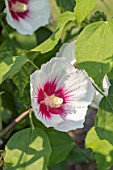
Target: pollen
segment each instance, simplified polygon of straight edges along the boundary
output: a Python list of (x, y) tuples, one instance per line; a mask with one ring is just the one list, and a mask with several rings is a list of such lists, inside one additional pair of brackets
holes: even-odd
[(63, 99), (59, 97), (57, 97), (53, 95), (51, 96), (46, 96), (45, 101), (46, 105), (48, 105), (52, 108), (57, 108), (61, 107), (63, 103)]
[(12, 4), (12, 10), (15, 12), (22, 13), (27, 11), (28, 9), (28, 5), (24, 3), (22, 3), (17, 1), (16, 3)]

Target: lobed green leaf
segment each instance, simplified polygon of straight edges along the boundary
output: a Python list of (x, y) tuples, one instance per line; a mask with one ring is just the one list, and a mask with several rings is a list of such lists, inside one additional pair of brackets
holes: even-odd
[(83, 21), (93, 8), (95, 7), (97, 0), (76, 0), (76, 5), (74, 10), (77, 21), (79, 24)]
[(105, 74), (109, 72), (111, 65), (112, 62), (113, 48), (112, 44), (113, 40), (113, 20), (112, 20), (104, 22), (104, 21), (97, 22), (89, 25), (82, 31), (77, 41), (76, 50), (76, 55), (78, 67), (81, 69), (85, 69), (89, 76), (93, 78), (96, 84), (100, 86), (104, 77)]
[(98, 170), (105, 170), (109, 168), (113, 165), (113, 159), (112, 161), (113, 155), (113, 147), (108, 141), (104, 140), (100, 140), (98, 137), (94, 128), (92, 128), (88, 133), (86, 137), (85, 143), (86, 147), (87, 148), (91, 148), (93, 150), (94, 154), (94, 156), (98, 165)]
[(49, 166), (52, 166), (64, 160), (75, 145), (74, 141), (72, 139), (67, 133), (55, 131), (50, 131), (47, 133), (49, 138), (52, 150), (49, 161)]
[(108, 96), (103, 98), (100, 103), (99, 105), (98, 114), (97, 112), (96, 126), (95, 124), (96, 131), (100, 139), (105, 139), (113, 145), (113, 86), (111, 86), (109, 90), (109, 92)]
[(1, 83), (6, 79), (12, 76), (18, 72), (19, 72), (19, 71), (24, 64), (29, 60), (25, 57), (15, 56), (17, 57), (8, 57), (3, 59), (0, 64), (0, 74), (1, 72), (0, 79), (0, 83)]
[(26, 129), (25, 129), (18, 132), (10, 138), (5, 149), (6, 150), (5, 161), (6, 170), (31, 170), (33, 169), (46, 170), (49, 157), (51, 150), (50, 144), (47, 136), (44, 132), (44, 131), (39, 128), (36, 128), (33, 130), (30, 128)]
[(51, 36), (51, 37), (35, 48), (30, 51), (34, 51), (44, 53), (51, 51), (55, 46), (58, 42), (61, 37), (63, 30), (66, 24), (70, 21), (76, 20), (75, 19), (74, 13), (70, 12), (66, 12), (62, 14), (61, 14), (58, 21), (57, 29)]

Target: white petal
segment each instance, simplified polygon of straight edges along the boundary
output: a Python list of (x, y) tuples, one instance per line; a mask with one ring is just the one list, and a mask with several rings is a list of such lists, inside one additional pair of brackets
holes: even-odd
[(56, 53), (56, 57), (61, 57), (66, 58), (67, 61), (73, 65), (76, 61), (75, 54), (75, 41), (73, 41), (69, 43), (64, 43), (57, 54)]
[(7, 15), (6, 19), (9, 25), (10, 25), (18, 31), (19, 33), (24, 34), (31, 34), (29, 35), (33, 34), (34, 31), (40, 27), (45, 25), (48, 24), (50, 16), (50, 5), (48, 0), (29, 0), (29, 12), (30, 10), (29, 16), (23, 19), (19, 17), (19, 22), (12, 18), (11, 14), (10, 13), (8, 5), (7, 0), (5, 0), (6, 6), (6, 11)]
[(36, 97), (36, 96), (38, 89), (42, 88), (43, 90), (44, 85), (47, 81), (47, 78), (45, 73), (41, 70), (36, 70), (30, 77), (30, 82), (32, 93), (32, 97)]
[(91, 81), (87, 74), (83, 71), (77, 69), (73, 69), (75, 70), (70, 74), (68, 74), (68, 80), (66, 77), (62, 77), (58, 83), (59, 84), (63, 84), (64, 82), (65, 86), (65, 90), (66, 88), (69, 96), (70, 95), (71, 96), (69, 100), (69, 103), (73, 105), (78, 108), (79, 107), (84, 107), (88, 106), (91, 102), (95, 93), (95, 91), (96, 91), (92, 85)]
[(23, 34), (27, 34), (32, 35), (34, 31), (34, 30), (30, 22), (29, 22), (25, 19), (20, 19), (19, 22), (15, 20), (13, 22), (16, 29), (19, 33)]
[(67, 132), (67, 131), (74, 130), (80, 128), (84, 127), (83, 126), (84, 121), (85, 123), (85, 118), (87, 110), (87, 107), (86, 107), (82, 109), (77, 109), (77, 112), (74, 114), (69, 114), (67, 115), (65, 120), (64, 121), (64, 122), (59, 123), (56, 128), (55, 126), (56, 131), (57, 130)]
[(103, 81), (103, 88), (105, 92), (106, 97), (108, 94), (109, 87), (111, 86), (111, 85), (108, 79), (107, 75), (105, 75)]
[(99, 103), (103, 97), (97, 90), (94, 96), (91, 104), (89, 105), (93, 108), (99, 109), (98, 108)]
[[(51, 61), (47, 63), (42, 65), (41, 68), (41, 69), (46, 75), (47, 80), (50, 81), (55, 79), (56, 78), (57, 80), (62, 78), (63, 77), (68, 74), (71, 74), (74, 70), (75, 72), (75, 68), (69, 63), (64, 59), (63, 58), (57, 59), (59, 58), (53, 58), (50, 60)], [(59, 83), (58, 84), (58, 89), (62, 87), (64, 87), (64, 83), (63, 81)]]
[(40, 113), (39, 108), (38, 108), (36, 103), (35, 106), (33, 101), (32, 105), (36, 118), (42, 122), (46, 127), (54, 127), (59, 123), (63, 122), (63, 119), (59, 116), (61, 115), (51, 114), (51, 118), (47, 119), (46, 117), (42, 116), (42, 113)]
[[(70, 64), (65, 61), (65, 59), (63, 59), (53, 58), (53, 59), (46, 63), (41, 66), (41, 70), (38, 70), (33, 73), (30, 77), (31, 87), (33, 88), (32, 95), (32, 96), (36, 96), (37, 92), (37, 88), (42, 88), (43, 90), (44, 85), (47, 81), (51, 81), (55, 79), (57, 76), (57, 79), (61, 79), (63, 76), (65, 80), (66, 79), (65, 75), (69, 74), (67, 73), (71, 74), (72, 71), (75, 71), (74, 67)], [(65, 86), (63, 79), (61, 82), (59, 80), (58, 86), (56, 90), (60, 89), (60, 88)]]
[[(92, 107), (98, 109), (98, 106), (100, 102), (103, 97), (98, 91), (96, 91), (93, 99), (91, 104), (89, 105)], [(103, 87), (104, 93), (107, 97), (108, 94), (108, 91), (111, 84), (110, 83), (108, 79), (107, 75), (105, 75), (103, 81)]]

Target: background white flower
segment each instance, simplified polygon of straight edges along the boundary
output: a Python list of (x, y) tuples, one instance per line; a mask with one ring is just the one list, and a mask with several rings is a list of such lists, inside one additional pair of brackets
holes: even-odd
[[(72, 64), (73, 65), (75, 64), (76, 60), (75, 52), (76, 48), (76, 41), (73, 41), (69, 43), (64, 43), (57, 54), (56, 55), (57, 57), (66, 58), (66, 60)], [(92, 103), (89, 105), (94, 108), (98, 108), (98, 106), (100, 102), (103, 97), (99, 92), (95, 90), (95, 93)], [(108, 79), (107, 75), (106, 75), (103, 80), (103, 89), (106, 96), (108, 95), (108, 91), (110, 86), (110, 83)]]
[(58, 53), (57, 51), (56, 57), (60, 57), (67, 58), (65, 59), (69, 62), (73, 65), (76, 61), (75, 54), (75, 48), (76, 46), (75, 45), (76, 41), (73, 41), (69, 43), (64, 43), (60, 49)]
[(5, 0), (6, 7), (5, 12), (6, 10), (7, 15), (6, 19), (9, 25), (16, 29), (19, 33), (24, 34), (33, 34), (34, 31), (40, 27), (45, 25), (48, 24), (50, 15), (50, 7), (49, 0)]
[[(92, 103), (90, 105), (91, 107), (99, 109), (98, 108), (98, 106), (100, 102), (103, 97), (102, 94), (100, 94), (97, 90), (96, 92), (93, 99)], [(108, 91), (111, 84), (110, 83), (106, 74), (103, 80), (103, 87), (104, 93), (107, 97), (108, 94)]]
[(46, 127), (53, 127), (58, 130), (61, 131), (66, 131), (73, 130), (77, 128), (82, 128), (85, 120), (86, 110), (87, 112), (87, 107), (91, 102), (93, 98), (95, 90), (94, 89), (91, 83), (90, 79), (85, 72), (79, 70), (74, 68), (73, 66), (64, 59), (58, 58), (53, 58), (51, 61), (43, 65), (42, 65), (41, 69), (36, 71), (32, 74), (30, 78), (31, 82), (31, 96), (32, 106), (34, 111), (37, 118), (44, 123)]

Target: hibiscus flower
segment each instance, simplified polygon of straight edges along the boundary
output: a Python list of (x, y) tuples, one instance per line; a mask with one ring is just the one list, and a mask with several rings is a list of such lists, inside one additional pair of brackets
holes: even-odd
[(82, 128), (85, 120), (86, 110), (87, 112), (87, 107), (91, 102), (93, 98), (95, 91), (94, 87), (93, 87), (90, 79), (86, 73), (77, 69), (64, 59), (62, 58), (54, 58), (47, 62), (48, 63), (42, 65), (40, 70), (35, 71), (30, 77), (31, 85), (31, 100), (33, 109), (37, 118), (38, 119), (44, 123), (46, 127), (53, 127), (57, 130), (61, 131), (65, 131), (74, 130), (78, 128)]
[(36, 30), (40, 27), (45, 25), (49, 23), (48, 22), (50, 15), (50, 8), (49, 1), (47, 0), (5, 0), (6, 7), (5, 12), (6, 10), (7, 15), (6, 19), (9, 25), (17, 30), (19, 33), (24, 34), (29, 34), (31, 35)]

